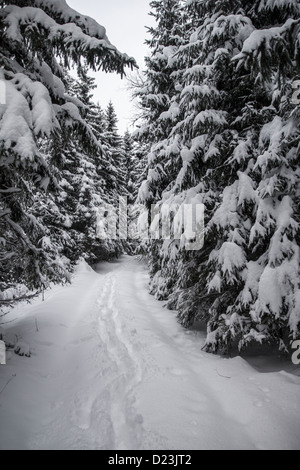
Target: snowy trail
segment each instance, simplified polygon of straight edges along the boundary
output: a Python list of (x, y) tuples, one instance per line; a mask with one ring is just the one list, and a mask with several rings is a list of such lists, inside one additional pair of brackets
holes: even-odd
[(130, 449), (137, 448), (141, 446), (139, 429), (138, 429), (141, 418), (134, 409), (134, 393), (136, 388), (141, 381), (141, 369), (135, 357), (130, 344), (127, 344), (125, 336), (123, 336), (122, 325), (120, 318), (120, 314), (115, 302), (116, 296), (116, 289), (117, 279), (115, 275), (107, 275), (102, 294), (98, 301), (99, 311), (99, 326), (98, 331), (101, 342), (106, 346), (106, 352), (112, 366), (114, 373), (114, 378), (110, 385), (110, 398), (109, 402), (111, 409), (111, 416), (114, 432), (114, 448)]
[[(72, 285), (49, 293), (45, 303), (37, 302), (33, 305), (19, 308), (20, 321), (11, 330), (30, 344), (33, 355), (28, 359), (10, 355), (8, 365), (0, 368), (0, 391), (12, 374), (17, 375), (0, 396), (0, 449), (107, 449), (111, 450), (148, 449), (158, 450), (177, 449), (300, 449), (300, 377), (285, 372), (259, 373), (242, 358), (228, 359), (205, 354), (200, 350), (205, 337), (200, 333), (184, 331), (177, 323), (174, 313), (164, 309), (162, 304), (148, 294), (148, 274), (145, 266), (134, 258), (124, 256), (119, 262), (98, 265), (98, 274), (82, 264)], [(35, 329), (35, 318), (38, 322), (39, 332)]]

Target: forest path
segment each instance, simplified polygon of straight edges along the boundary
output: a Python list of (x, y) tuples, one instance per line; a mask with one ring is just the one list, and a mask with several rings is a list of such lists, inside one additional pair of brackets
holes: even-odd
[(176, 321), (176, 314), (167, 310), (147, 292), (149, 279), (146, 266), (135, 258), (125, 256), (113, 263), (98, 264), (97, 274), (82, 263), (71, 286), (56, 288), (49, 293), (44, 303), (39, 302), (19, 310), (20, 318), (11, 330), (30, 344), (33, 355), (30, 359), (9, 355), (8, 365), (0, 368), (0, 391), (10, 377), (17, 375), (0, 396), (0, 449), (98, 449), (121, 450), (153, 449), (157, 450), (228, 449), (299, 449), (300, 413), (300, 378), (285, 372), (259, 373), (242, 358), (226, 359), (201, 352), (204, 335), (197, 331), (185, 331)]

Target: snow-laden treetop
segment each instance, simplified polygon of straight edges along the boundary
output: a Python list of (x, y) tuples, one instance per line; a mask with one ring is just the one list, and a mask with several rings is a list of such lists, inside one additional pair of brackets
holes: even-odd
[(116, 47), (111, 44), (106, 34), (106, 29), (90, 17), (82, 15), (68, 6), (65, 0), (17, 0), (8, 2), (0, 1), (0, 26), (3, 31), (4, 38), (14, 46), (19, 45), (21, 49), (28, 45), (33, 53), (39, 54), (45, 51), (48, 45), (55, 46), (57, 55), (64, 58), (66, 62), (66, 50), (76, 64), (79, 56), (84, 56), (89, 66), (94, 69), (102, 69), (106, 71), (115, 71), (123, 75), (125, 66), (135, 66), (134, 59), (118, 51)]
[(80, 134), (94, 146), (99, 146), (92, 133), (81, 117), (79, 109), (83, 104), (66, 93), (67, 78), (66, 70), (73, 66), (80, 68), (85, 65), (94, 70), (102, 69), (107, 72), (116, 72), (124, 76), (126, 66), (133, 68), (136, 65), (134, 59), (118, 51), (108, 40), (105, 28), (89, 17), (82, 15), (69, 7), (65, 0), (20, 0), (4, 1), (0, 0), (0, 81), (5, 82), (6, 100), (6, 107), (0, 107), (0, 166), (7, 166), (13, 157), (18, 159), (22, 162), (31, 161), (40, 154), (36, 140), (41, 137), (50, 138), (56, 132), (62, 133), (63, 128), (75, 126), (81, 129)]

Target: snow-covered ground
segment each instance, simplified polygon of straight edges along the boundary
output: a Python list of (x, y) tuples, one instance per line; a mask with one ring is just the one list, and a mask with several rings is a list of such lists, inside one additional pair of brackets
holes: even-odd
[[(125, 256), (117, 262), (98, 265), (97, 274), (83, 263), (79, 266), (72, 285), (65, 287), (58, 287), (47, 293), (45, 302), (37, 301), (32, 305), (19, 307), (10, 314), (18, 319), (10, 325), (10, 332), (29, 344), (32, 352), (31, 358), (24, 358), (8, 353), (8, 366), (0, 366), (0, 449), (107, 449), (111, 450), (140, 449), (164, 450), (221, 449), (300, 449), (300, 368), (288, 369), (288, 362), (279, 359), (255, 360), (259, 366), (255, 368), (243, 358), (226, 359), (201, 352), (204, 336), (200, 331), (185, 332), (177, 323), (175, 313), (164, 309), (162, 304), (148, 294), (148, 275), (145, 265), (136, 259)], [(268, 366), (273, 372), (266, 373)]]

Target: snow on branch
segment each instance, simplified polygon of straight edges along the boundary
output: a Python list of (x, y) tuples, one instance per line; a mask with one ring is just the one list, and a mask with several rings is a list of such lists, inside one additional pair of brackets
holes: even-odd
[[(87, 17), (83, 17), (67, 7), (65, 1), (53, 1), (36, 1), (34, 6), (19, 7), (11, 4), (0, 10), (0, 18), (6, 28), (5, 36), (8, 41), (19, 44), (24, 48), (24, 41), (31, 46), (33, 53), (37, 53), (43, 49), (47, 43), (56, 48), (56, 53), (67, 61), (66, 52), (76, 65), (80, 63), (80, 57), (84, 57), (90, 66), (96, 70), (115, 71), (123, 75), (125, 66), (135, 67), (135, 60), (120, 52), (109, 41), (106, 35), (105, 28), (99, 25), (93, 20)], [(35, 41), (36, 32), (40, 37), (42, 41)], [(42, 10), (44, 6), (46, 11)]]
[(106, 33), (106, 29), (102, 26), (98, 24), (95, 20), (87, 16), (83, 16), (73, 9), (68, 6), (65, 0), (35, 0), (35, 5), (38, 7), (43, 9), (47, 14), (53, 18), (59, 23), (74, 23), (81, 28), (84, 33), (88, 35), (93, 36), (99, 39), (104, 39), (109, 43)]
[[(238, 63), (238, 68), (242, 65), (245, 60), (250, 57), (259, 58), (263, 49), (270, 55), (274, 54), (274, 49), (273, 44), (279, 41), (284, 41), (286, 35), (290, 33), (291, 29), (300, 25), (300, 20), (288, 19), (283, 26), (275, 27), (267, 29), (255, 30), (250, 35), (245, 41), (241, 52), (235, 56), (232, 60)], [(299, 32), (298, 35), (299, 38)]]
[(276, 8), (280, 9), (283, 5), (289, 12), (297, 14), (300, 15), (300, 8), (299, 1), (297, 0), (283, 0), (271, 0), (261, 0), (258, 10), (259, 12), (268, 11), (272, 11), (272, 9)]

